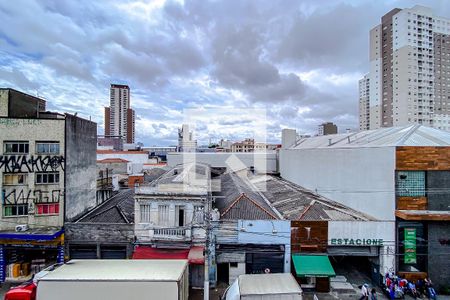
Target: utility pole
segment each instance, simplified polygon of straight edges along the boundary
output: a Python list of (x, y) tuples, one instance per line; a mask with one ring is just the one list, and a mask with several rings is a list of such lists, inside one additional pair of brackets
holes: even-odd
[(204, 300), (209, 300), (209, 258), (210, 250), (209, 252), (210, 242), (210, 232), (211, 210), (212, 195), (211, 182), (211, 176), (209, 173), (207, 185), (208, 189), (205, 206), (204, 214), (205, 224), (205, 236), (206, 234), (205, 248), (204, 257), (205, 255), (204, 276)]

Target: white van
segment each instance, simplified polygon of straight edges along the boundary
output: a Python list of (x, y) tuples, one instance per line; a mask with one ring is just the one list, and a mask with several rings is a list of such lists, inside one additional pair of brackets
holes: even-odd
[(36, 274), (34, 280), (27, 285), (11, 289), (5, 296), (5, 299), (50, 300), (99, 300), (103, 299), (114, 300), (140, 300), (144, 299), (151, 300), (167, 299), (172, 300), (188, 300), (189, 289), (188, 264), (188, 260), (72, 260), (67, 263), (58, 267), (50, 268)]

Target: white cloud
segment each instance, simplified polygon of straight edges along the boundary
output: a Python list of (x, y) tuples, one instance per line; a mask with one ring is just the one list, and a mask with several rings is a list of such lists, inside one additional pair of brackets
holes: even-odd
[[(355, 0), (307, 0), (300, 2), (293, 0), (277, 0), (261, 2), (237, 0), (206, 1), (202, 0), (108, 1), (15, 0), (13, 6), (7, 1), (0, 2), (0, 84), (45, 97), (53, 110), (73, 112), (94, 119), (99, 125), (99, 132), (103, 131), (103, 106), (108, 105), (110, 83), (125, 83), (131, 86), (131, 103), (137, 114), (137, 139), (147, 144), (176, 144), (177, 127), (183, 122), (183, 109), (188, 108), (262, 108), (267, 110), (267, 136), (275, 142), (282, 127), (295, 127), (301, 132), (314, 133), (319, 122), (334, 121), (342, 128), (357, 126), (357, 80), (368, 68), (368, 32), (383, 14), (395, 6), (413, 6), (413, 0), (374, 2)], [(244, 113), (236, 119), (232, 116), (211, 116), (199, 133), (202, 138), (209, 135), (239, 140), (249, 134), (242, 122), (246, 117)], [(441, 15), (450, 15), (450, 8), (444, 1), (439, 0), (429, 4)]]

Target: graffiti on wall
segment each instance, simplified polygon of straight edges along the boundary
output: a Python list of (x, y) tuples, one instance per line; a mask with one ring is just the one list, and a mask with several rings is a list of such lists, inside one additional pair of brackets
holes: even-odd
[(0, 126), (3, 126), (7, 128), (11, 128), (27, 125), (37, 126), (42, 124), (42, 120), (36, 119), (20, 119), (4, 118), (0, 118)]
[(59, 169), (59, 168), (64, 171), (64, 166), (65, 160), (63, 156), (54, 155), (56, 156), (49, 155), (45, 156), (23, 155), (0, 155), (0, 171), (11, 173), (18, 172), (44, 172), (55, 171)]
[(46, 190), (41, 190), (37, 189), (33, 190), (29, 190), (13, 188), (7, 189), (2, 189), (2, 204), (11, 204), (42, 203), (60, 203), (64, 196), (64, 192), (60, 189)]

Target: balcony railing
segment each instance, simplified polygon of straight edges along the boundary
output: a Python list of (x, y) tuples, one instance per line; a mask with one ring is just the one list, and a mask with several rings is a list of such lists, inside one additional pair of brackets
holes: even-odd
[(156, 229), (152, 229), (154, 230), (154, 236), (159, 236), (178, 237), (185, 237), (186, 235), (186, 229), (182, 228), (160, 228)]

